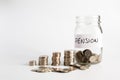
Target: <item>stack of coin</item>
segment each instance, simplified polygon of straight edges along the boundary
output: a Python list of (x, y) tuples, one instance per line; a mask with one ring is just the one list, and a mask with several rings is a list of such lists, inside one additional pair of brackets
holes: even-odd
[(52, 60), (52, 64), (50, 65), (56, 66), (60, 65), (61, 61), (60, 63), (61, 52), (53, 52)]
[(37, 60), (32, 60), (30, 61), (29, 62), (29, 66), (35, 66), (37, 64), (36, 61)]
[(69, 50), (65, 50), (64, 53), (64, 65), (67, 66), (68, 66), (74, 63), (74, 51)]
[(38, 61), (38, 65), (41, 66), (49, 65), (48, 64), (48, 56), (46, 55), (42, 55), (44, 56), (40, 56)]

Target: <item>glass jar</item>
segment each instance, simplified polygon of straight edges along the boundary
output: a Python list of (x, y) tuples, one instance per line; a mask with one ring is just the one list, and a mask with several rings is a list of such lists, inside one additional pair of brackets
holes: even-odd
[(76, 19), (76, 26), (74, 34), (75, 42), (75, 53), (76, 63), (81, 64), (95, 64), (101, 62), (102, 54), (102, 48), (103, 50), (102, 41), (102, 36), (103, 32), (100, 24), (101, 22), (100, 20), (100, 16), (77, 16)]

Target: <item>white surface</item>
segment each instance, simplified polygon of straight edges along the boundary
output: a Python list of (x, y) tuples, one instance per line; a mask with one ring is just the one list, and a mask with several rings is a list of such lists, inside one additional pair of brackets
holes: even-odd
[[(120, 4), (119, 0), (0, 0), (0, 80), (56, 80), (54, 79), (61, 80), (72, 80), (74, 79), (79, 80), (77, 79), (86, 80), (107, 80), (105, 79), (111, 80), (120, 79), (119, 75), (120, 71), (120, 48), (119, 50), (120, 44), (120, 36), (119, 38), (120, 30), (120, 7), (119, 3)], [(83, 15), (84, 14), (101, 14), (102, 18), (102, 26), (104, 33), (103, 37), (104, 47), (103, 60), (101, 64), (93, 66), (88, 70), (84, 71), (79, 71), (79, 70), (69, 73), (65, 74), (53, 73), (48, 73), (42, 74), (34, 73), (29, 70), (31, 69), (29, 66), (23, 65), (27, 62), (32, 59), (38, 59), (36, 58), (40, 55), (45, 54), (51, 55), (52, 50), (53, 51), (58, 51), (56, 50), (62, 51), (65, 49), (72, 49), (73, 47), (73, 33), (75, 26), (75, 16), (79, 15)]]

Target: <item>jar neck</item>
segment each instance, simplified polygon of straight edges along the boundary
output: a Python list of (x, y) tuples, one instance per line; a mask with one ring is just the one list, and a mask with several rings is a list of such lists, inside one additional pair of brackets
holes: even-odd
[(97, 26), (101, 24), (96, 22), (88, 23), (80, 22), (76, 22), (76, 25), (79, 26), (83, 25), (86, 26), (90, 26), (94, 25), (95, 26), (96, 25)]
[(85, 26), (94, 25), (100, 25), (101, 21), (100, 20), (100, 16), (83, 16), (81, 17), (77, 16), (76, 19), (76, 24), (79, 25), (87, 25)]

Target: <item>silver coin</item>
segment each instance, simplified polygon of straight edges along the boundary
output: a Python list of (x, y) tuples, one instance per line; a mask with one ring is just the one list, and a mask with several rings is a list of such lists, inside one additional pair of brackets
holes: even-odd
[(96, 63), (98, 58), (98, 56), (96, 55), (92, 55), (89, 59), (90, 63)]
[(92, 65), (88, 64), (84, 64), (80, 65), (80, 70), (84, 70), (89, 69), (89, 67)]
[(52, 68), (46, 67), (40, 67), (37, 69), (33, 69), (30, 71), (42, 73), (48, 72), (52, 72)]

